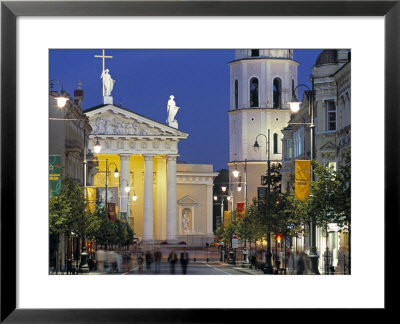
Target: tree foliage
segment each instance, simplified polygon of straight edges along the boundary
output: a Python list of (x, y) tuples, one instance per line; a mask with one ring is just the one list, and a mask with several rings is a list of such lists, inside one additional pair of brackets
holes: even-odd
[(127, 246), (133, 242), (133, 232), (127, 224), (119, 220), (112, 222), (108, 217), (105, 207), (97, 207), (94, 212), (90, 212), (86, 207), (86, 203), (83, 188), (76, 183), (72, 178), (66, 177), (62, 182), (62, 188), (59, 194), (50, 198), (49, 207), (49, 220), (50, 234), (64, 234), (68, 236), (73, 232), (80, 238), (84, 239), (88, 238), (96, 240), (98, 244), (107, 245), (111, 244), (123, 246)]
[(265, 236), (266, 233), (281, 233), (285, 236), (297, 236), (303, 232), (306, 225), (312, 220), (318, 226), (324, 227), (329, 223), (336, 223), (340, 226), (347, 225), (349, 226), (351, 221), (351, 171), (350, 156), (347, 156), (337, 172), (315, 161), (312, 162), (315, 180), (311, 181), (310, 190), (310, 196), (304, 201), (300, 201), (296, 199), (293, 191), (285, 193), (281, 193), (281, 183), (280, 164), (272, 164), (270, 170), (270, 191), (265, 201), (260, 201), (254, 200), (252, 204), (247, 207), (245, 216), (240, 223), (224, 228), (220, 228), (217, 233), (218, 236), (228, 238), (233, 227), (240, 238), (246, 240), (258, 240)]

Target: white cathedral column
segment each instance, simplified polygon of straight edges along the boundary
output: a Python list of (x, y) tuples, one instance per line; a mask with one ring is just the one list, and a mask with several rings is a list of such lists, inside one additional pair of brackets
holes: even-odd
[(154, 241), (154, 216), (153, 193), (153, 159), (154, 155), (144, 155), (145, 168), (144, 185), (144, 204), (143, 227), (143, 241)]
[(176, 241), (177, 229), (177, 217), (178, 219), (177, 210), (177, 205), (176, 182), (176, 162), (178, 155), (168, 155), (167, 158), (167, 241)]
[(125, 190), (126, 186), (130, 186), (130, 155), (122, 154), (120, 154), (120, 187), (120, 212), (128, 213), (127, 212), (127, 207), (128, 203), (127, 198), (127, 193)]

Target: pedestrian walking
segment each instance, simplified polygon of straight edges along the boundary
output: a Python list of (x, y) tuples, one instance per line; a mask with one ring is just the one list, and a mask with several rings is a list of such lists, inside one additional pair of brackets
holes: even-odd
[(162, 255), (159, 249), (157, 249), (154, 253), (155, 270), (155, 274), (159, 274), (160, 272), (160, 264), (162, 257)]
[(189, 260), (189, 255), (186, 248), (185, 247), (183, 253), (182, 251), (180, 257), (180, 261), (182, 268), (182, 273), (185, 274), (187, 273), (187, 267)]
[(153, 255), (149, 252), (151, 251), (147, 250), (145, 256), (146, 266), (146, 270), (147, 272), (151, 272), (151, 265), (153, 261)]
[(170, 264), (170, 268), (171, 274), (174, 274), (175, 272), (175, 265), (177, 261), (177, 256), (175, 252), (175, 249), (172, 249), (168, 257), (168, 261)]
[(252, 269), (256, 269), (256, 256), (254, 253), (251, 257), (251, 267)]
[(138, 268), (138, 272), (141, 273), (143, 272), (143, 260), (142, 253), (139, 253), (138, 258), (137, 256)]
[(288, 261), (288, 271), (289, 275), (291, 275), (296, 274), (295, 259), (294, 254), (290, 251), (288, 251), (287, 259)]
[(297, 274), (300, 275), (306, 274), (306, 262), (307, 262), (306, 258), (306, 254), (303, 251), (298, 254), (297, 253), (296, 260), (296, 266)]

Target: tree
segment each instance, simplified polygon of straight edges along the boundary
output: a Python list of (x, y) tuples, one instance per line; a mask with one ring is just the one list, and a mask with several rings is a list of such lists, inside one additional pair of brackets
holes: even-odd
[(251, 249), (251, 242), (255, 242), (258, 240), (262, 239), (265, 233), (266, 228), (264, 223), (262, 222), (263, 216), (260, 212), (258, 206), (257, 201), (258, 200), (254, 199), (252, 204), (248, 206), (245, 217), (243, 219), (238, 225), (237, 232), (241, 239), (249, 241)]
[[(56, 251), (56, 263), (60, 252), (59, 249), (60, 238), (60, 234), (65, 235), (68, 239), (72, 232), (75, 232), (79, 237), (83, 237), (84, 233), (86, 214), (86, 205), (83, 188), (76, 183), (73, 179), (67, 176), (66, 178), (62, 179), (61, 186), (61, 190), (59, 194), (50, 198), (49, 203), (49, 226), (50, 234), (57, 239), (49, 241), (55, 243), (55, 246), (49, 246)], [(58, 269), (58, 264), (57, 263), (56, 272)], [(68, 246), (66, 246), (66, 251), (68, 250)]]
[(71, 210), (70, 201), (66, 200), (64, 196), (60, 195), (57, 195), (50, 198), (49, 205), (49, 226), (50, 234), (58, 234), (56, 235), (67, 233), (70, 222), (70, 216)]
[(98, 216), (100, 224), (100, 225), (97, 229), (94, 236), (95, 236), (97, 244), (102, 245), (106, 245), (107, 249), (108, 245), (113, 243), (115, 239), (114, 238), (115, 230), (112, 222), (109, 220), (107, 212), (105, 208), (101, 207), (97, 207), (95, 212)]
[[(49, 205), (49, 221), (50, 243), (50, 260), (54, 260), (55, 265), (56, 273), (58, 272), (59, 261), (60, 250), (59, 252), (60, 234), (65, 234), (68, 230), (71, 208), (70, 204), (62, 195), (57, 195), (50, 198)], [(53, 251), (54, 253), (54, 259), (53, 258)]]

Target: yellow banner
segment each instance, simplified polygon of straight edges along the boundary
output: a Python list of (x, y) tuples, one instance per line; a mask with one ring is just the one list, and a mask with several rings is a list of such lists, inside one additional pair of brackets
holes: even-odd
[(311, 161), (309, 160), (296, 160), (295, 163), (295, 197), (300, 200), (303, 201), (309, 196), (310, 190), (311, 163)]
[(224, 222), (223, 220), (224, 227), (229, 226), (230, 222), (230, 216), (231, 212), (229, 211), (224, 211)]
[(86, 187), (86, 193), (87, 205), (87, 209), (92, 212), (94, 212), (96, 207), (96, 187)]

